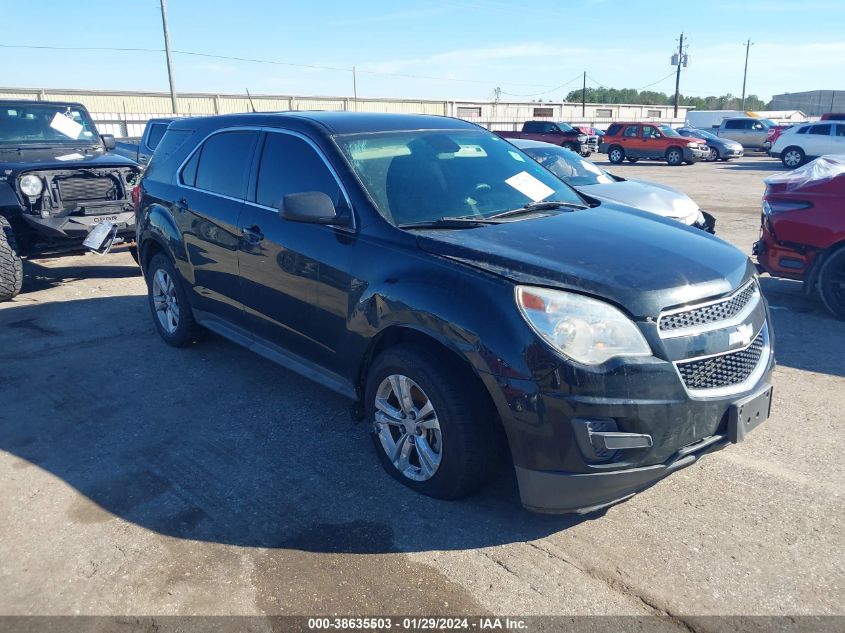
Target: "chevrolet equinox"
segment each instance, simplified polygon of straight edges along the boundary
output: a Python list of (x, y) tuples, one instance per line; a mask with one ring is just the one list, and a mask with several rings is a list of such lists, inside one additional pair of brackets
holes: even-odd
[(139, 252), (154, 325), (166, 343), (181, 347), (193, 341), (198, 327), (211, 330), (356, 401), (358, 414), (370, 425), (376, 453), (390, 475), (420, 493), (441, 498), (459, 498), (482, 486), (502, 453), (511, 457), (524, 507), (541, 512), (588, 512), (624, 499), (712, 451), (738, 441), (769, 415), (774, 354), (768, 309), (749, 259), (736, 248), (706, 233), (645, 212), (605, 203), (580, 195), (505, 140), (473, 124), (447, 117), (317, 112), (241, 114), (177, 120), (169, 126), (135, 192)]

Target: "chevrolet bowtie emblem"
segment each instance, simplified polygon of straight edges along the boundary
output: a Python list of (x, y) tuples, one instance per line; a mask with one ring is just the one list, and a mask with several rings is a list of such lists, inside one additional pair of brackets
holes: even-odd
[(729, 345), (741, 344), (742, 346), (746, 346), (751, 342), (753, 333), (753, 328), (751, 324), (744, 324), (737, 327), (735, 331), (731, 332), (729, 336)]

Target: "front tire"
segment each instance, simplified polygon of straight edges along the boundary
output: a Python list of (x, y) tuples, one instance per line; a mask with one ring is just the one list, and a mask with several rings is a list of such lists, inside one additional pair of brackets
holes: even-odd
[(182, 281), (173, 264), (165, 254), (159, 252), (151, 260), (147, 270), (148, 300), (155, 326), (159, 334), (166, 343), (175, 347), (185, 347), (197, 338), (198, 327), (193, 316)]
[(572, 143), (565, 143), (561, 146), (564, 148), (574, 152), (575, 154), (580, 153), (580, 149), (579, 145)]
[(841, 247), (830, 255), (823, 264), (819, 274), (818, 287), (820, 296), (827, 309), (838, 318), (845, 320), (845, 247)]
[(804, 163), (806, 157), (804, 152), (801, 148), (795, 147), (788, 147), (782, 154), (781, 158), (783, 166), (789, 169), (794, 169), (800, 166)]
[(428, 350), (412, 345), (399, 345), (385, 351), (376, 358), (368, 374), (365, 392), (365, 413), (372, 426), (372, 439), (382, 465), (390, 475), (406, 486), (424, 495), (442, 499), (456, 499), (470, 494), (487, 482), (496, 462), (496, 442), (490, 440), (499, 434), (494, 411), (482, 388), (445, 352)]
[(709, 151), (707, 160), (710, 162), (715, 162), (721, 159), (718, 149), (715, 147), (709, 147)]
[(623, 148), (618, 146), (615, 146), (610, 148), (608, 152), (608, 156), (609, 160), (612, 164), (620, 164), (624, 161), (625, 157), (625, 152)]
[(678, 148), (671, 147), (667, 150), (665, 156), (667, 165), (672, 166), (679, 166), (683, 164), (684, 160), (683, 156), (683, 152)]
[(17, 242), (12, 228), (7, 218), (0, 216), (0, 301), (8, 301), (18, 295), (22, 287), (23, 275), (22, 262), (19, 254)]

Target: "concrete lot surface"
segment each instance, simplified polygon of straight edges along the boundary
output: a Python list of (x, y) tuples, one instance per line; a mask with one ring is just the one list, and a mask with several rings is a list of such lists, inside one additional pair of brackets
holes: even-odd
[[(845, 323), (834, 320), (817, 301), (804, 299), (798, 284), (763, 278), (764, 290), (772, 305), (778, 357), (773, 416), (743, 443), (713, 454), (604, 514), (586, 518), (535, 516), (520, 509), (513, 475), (506, 467), (482, 493), (455, 503), (420, 497), (382, 473), (363, 424), (352, 424), (344, 399), (214, 335), (186, 350), (171, 349), (155, 334), (146, 303), (144, 282), (128, 253), (27, 261), (24, 293), (0, 309), (0, 614), (438, 614), (442, 613), (666, 615), (666, 630), (717, 629), (719, 620), (693, 620), (696, 615), (845, 614), (845, 469)], [(682, 189), (718, 218), (717, 233), (748, 253), (757, 236), (762, 178), (780, 168), (774, 160), (755, 155), (735, 162), (670, 168), (658, 162), (613, 167), (618, 176), (656, 180)]]

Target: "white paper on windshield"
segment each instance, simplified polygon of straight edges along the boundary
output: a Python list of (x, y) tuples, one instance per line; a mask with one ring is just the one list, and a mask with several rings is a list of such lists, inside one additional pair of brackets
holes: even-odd
[(505, 180), (506, 183), (521, 193), (529, 198), (534, 202), (538, 202), (546, 198), (555, 191), (527, 172), (523, 171)]
[(518, 153), (514, 151), (510, 150), (508, 150), (508, 152), (513, 159), (518, 161), (521, 162), (525, 162), (523, 157)]
[(55, 159), (61, 161), (78, 160), (86, 158), (81, 154), (77, 153), (65, 154), (67, 155), (56, 156)]
[(56, 130), (74, 140), (77, 140), (83, 130), (83, 126), (70, 118), (61, 113), (56, 113), (51, 122), (50, 127)]

